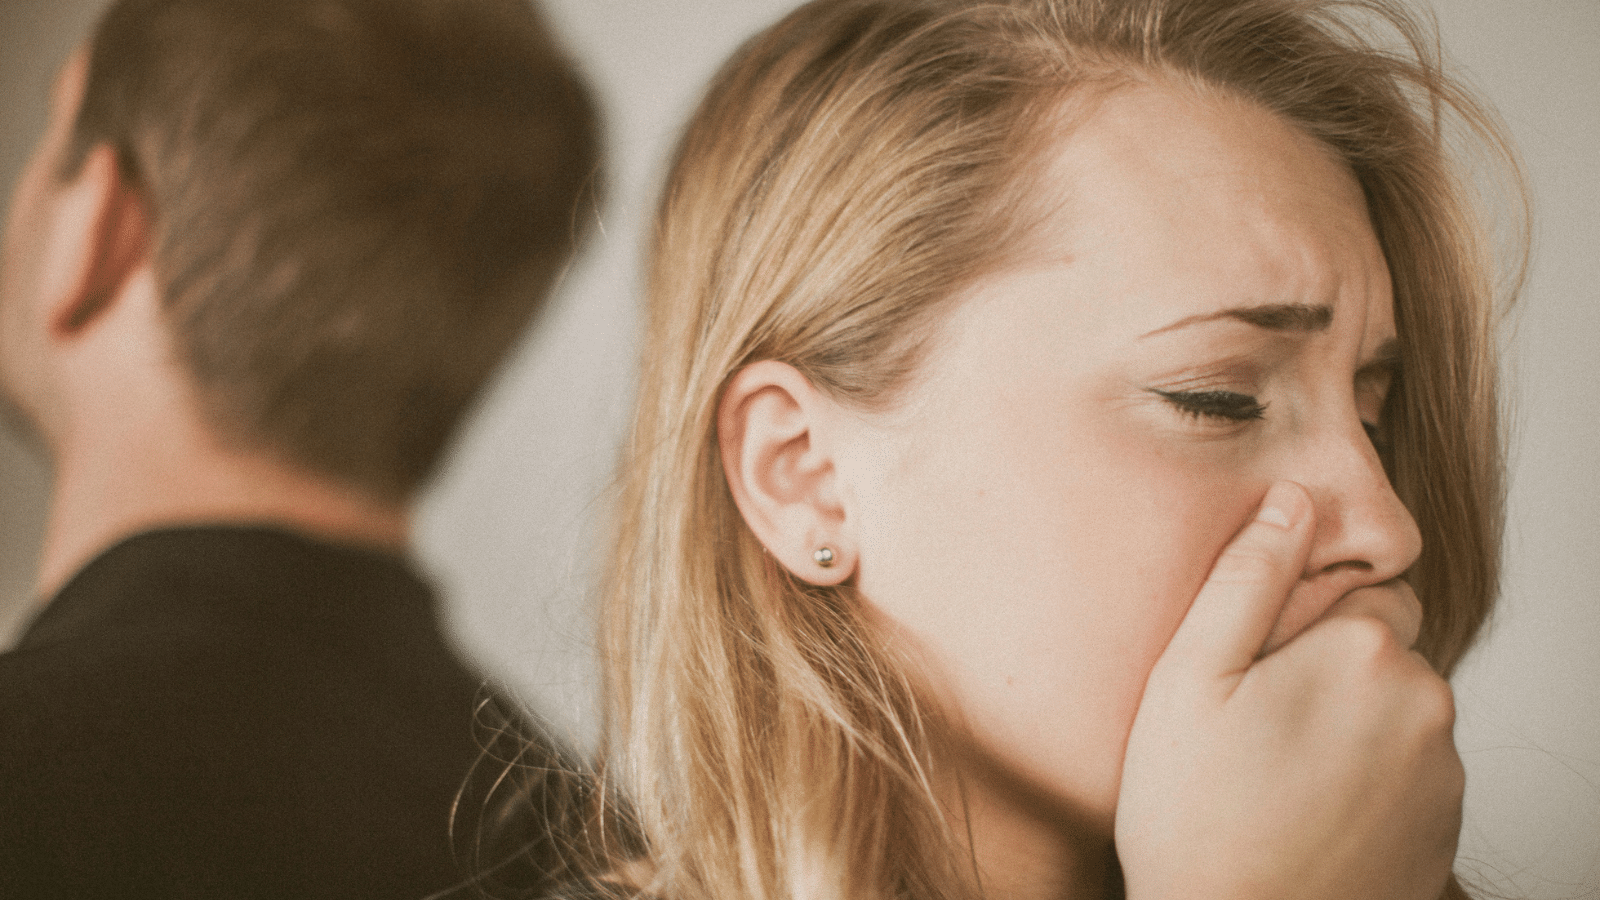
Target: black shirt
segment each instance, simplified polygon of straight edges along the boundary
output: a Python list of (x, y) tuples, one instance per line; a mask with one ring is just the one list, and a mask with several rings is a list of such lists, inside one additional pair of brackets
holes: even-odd
[(491, 697), (448, 648), (439, 630), (432, 593), (402, 558), (265, 528), (208, 527), (158, 531), (132, 537), (96, 558), (64, 587), (9, 654), (0, 655), (0, 897), (419, 898), (461, 880), (450, 833), (453, 801), (481, 753), (474, 731), (475, 706)]

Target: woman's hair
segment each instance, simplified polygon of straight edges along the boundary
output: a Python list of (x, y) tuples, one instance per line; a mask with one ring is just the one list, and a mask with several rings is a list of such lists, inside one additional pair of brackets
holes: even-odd
[(1391, 0), (1001, 0), (817, 0), (748, 42), (717, 76), (679, 144), (655, 227), (641, 391), (625, 461), (603, 630), (607, 682), (606, 783), (643, 839), (645, 860), (612, 874), (630, 889), (674, 899), (962, 897), (971, 871), (935, 798), (931, 729), (906, 667), (867, 627), (854, 588), (810, 586), (776, 564), (742, 520), (724, 478), (716, 431), (718, 401), (732, 374), (765, 358), (792, 364), (826, 395), (868, 409), (890, 402), (916, 371), (924, 346), (964, 285), (1000, 265), (1031, 223), (1028, 175), (1064, 122), (1060, 110), (1129, 82), (1162, 80), (1249, 99), (1327, 144), (1354, 170), (1390, 268), (1403, 366), (1385, 411), (1393, 439), (1385, 461), (1395, 488), (1420, 525), (1425, 549), (1408, 577), (1427, 609), (1419, 650), (1448, 674), (1484, 622), (1496, 592), (1502, 511), (1502, 448), (1497, 421), (1493, 255), (1469, 183), (1451, 162), (1451, 135), (1464, 134), (1516, 169), (1494, 119), (1442, 72), (1430, 32)]

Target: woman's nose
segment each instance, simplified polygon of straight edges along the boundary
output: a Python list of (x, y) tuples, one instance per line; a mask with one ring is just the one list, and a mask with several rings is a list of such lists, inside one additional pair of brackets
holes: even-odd
[(1340, 431), (1307, 436), (1308, 445), (1296, 449), (1293, 463), (1277, 476), (1301, 483), (1311, 497), (1315, 514), (1315, 529), (1306, 570), (1288, 598), (1263, 650), (1270, 653), (1321, 618), (1340, 599), (1359, 589), (1383, 584), (1406, 573), (1421, 551), (1421, 536), (1414, 519), (1393, 491), (1375, 449), (1357, 421), (1352, 432)]
[(1349, 427), (1330, 429), (1313, 439), (1314, 447), (1301, 457), (1309, 462), (1299, 480), (1312, 497), (1316, 515), (1315, 532), (1305, 575), (1308, 580), (1328, 582), (1326, 587), (1336, 598), (1354, 589), (1398, 578), (1414, 564), (1421, 551), (1421, 536), (1414, 518), (1394, 492), (1377, 452), (1358, 420)]

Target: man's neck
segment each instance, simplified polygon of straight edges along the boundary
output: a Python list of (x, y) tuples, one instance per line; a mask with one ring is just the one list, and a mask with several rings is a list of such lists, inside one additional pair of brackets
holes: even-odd
[(285, 461), (283, 457), (222, 440), (177, 358), (153, 270), (147, 259), (124, 275), (115, 293), (83, 325), (41, 328), (36, 425), (51, 455), (55, 478), (35, 591), (46, 602), (82, 567), (118, 541), (152, 528), (220, 524), (270, 524), (337, 541), (399, 550), (408, 540), (409, 508), (404, 502), (389, 502)]
[(156, 528), (195, 525), (273, 525), (334, 541), (401, 551), (409, 536), (409, 509), (403, 504), (386, 503), (326, 478), (308, 473), (260, 454), (239, 453), (217, 447), (202, 434), (171, 435), (156, 448), (129, 434), (130, 442), (111, 440), (80, 441), (58, 453), (50, 513), (47, 520), (35, 595), (46, 602), (79, 570), (106, 549), (132, 535)]

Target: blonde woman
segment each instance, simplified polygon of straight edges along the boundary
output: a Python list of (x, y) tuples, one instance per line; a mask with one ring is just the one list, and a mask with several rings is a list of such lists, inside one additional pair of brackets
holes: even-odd
[(1484, 621), (1495, 592), (1502, 489), (1495, 388), (1493, 271), (1446, 141), (1468, 133), (1509, 159), (1488, 116), (1437, 68), (1431, 36), (1385, 0), (1340, 4), (1293, 0), (818, 0), (752, 40), (719, 74), (681, 141), (656, 228), (642, 389), (629, 450), (605, 623), (609, 699), (606, 784), (641, 836), (638, 855), (612, 863), (608, 887), (667, 900), (788, 900), (792, 898), (1431, 898), (1462, 895), (1450, 875), (1463, 789), (1446, 677)]

